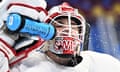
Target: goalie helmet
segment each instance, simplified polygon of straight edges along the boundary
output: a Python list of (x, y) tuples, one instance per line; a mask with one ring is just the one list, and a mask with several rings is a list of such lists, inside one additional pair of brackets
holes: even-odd
[[(48, 43), (50, 51), (51, 51), (56, 54), (61, 55), (61, 54), (64, 55), (73, 55), (78, 54), (79, 56), (80, 50), (81, 49), (82, 49), (84, 45), (86, 32), (86, 22), (83, 16), (80, 14), (79, 13), (78, 9), (76, 9), (70, 6), (68, 3), (64, 2), (62, 5), (56, 6), (55, 6), (49, 10), (48, 15), (49, 16), (45, 19), (45, 23), (46, 22), (53, 24), (56, 28), (57, 31), (56, 36), (54, 39), (54, 40), (49, 41)], [(63, 24), (65, 23), (59, 21), (59, 19), (67, 19), (67, 24)], [(75, 21), (74, 22), (74, 23), (71, 22)]]

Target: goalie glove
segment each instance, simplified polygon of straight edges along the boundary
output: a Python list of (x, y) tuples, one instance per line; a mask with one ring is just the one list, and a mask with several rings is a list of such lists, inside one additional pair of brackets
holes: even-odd
[(18, 1), (14, 0), (16, 1), (13, 0), (7, 7), (6, 15), (4, 16), (7, 16), (3, 18), (5, 18), (5, 21), (7, 21), (7, 26), (10, 31), (26, 33), (32, 35), (37, 35), (44, 39), (44, 40), (48, 40), (53, 38), (55, 33), (55, 28), (50, 24), (41, 23), (47, 15), (47, 11), (45, 10), (46, 6), (46, 4), (45, 0), (36, 0), (38, 1), (32, 0), (16, 0)]
[(11, 46), (13, 45), (15, 41), (2, 30), (1, 29), (0, 27), (0, 71), (3, 72), (9, 72), (9, 60), (13, 58), (15, 56), (15, 52)]
[[(33, 40), (29, 38), (23, 37), (24, 38), (20, 38), (15, 41), (14, 41), (11, 39), (11, 43), (7, 41), (7, 39), (2, 37), (1, 35), (2, 35), (4, 34), (0, 34), (0, 53), (1, 51), (4, 55), (6, 59), (7, 57), (7, 59), (9, 62), (8, 66), (9, 65), (12, 66), (17, 63), (21, 61), (22, 59), (27, 58), (28, 54), (34, 50), (38, 48), (40, 47), (38, 46), (41, 46), (44, 42), (44, 40), (43, 39)], [(7, 36), (5, 37), (8, 37), (9, 40), (9, 37)], [(12, 40), (13, 42), (12, 44)]]
[(5, 7), (4, 8), (6, 9), (2, 10), (6, 13), (3, 15), (3, 19), (6, 20), (8, 15), (11, 13), (17, 13), (24, 16), (31, 18), (35, 20), (43, 21), (47, 14), (47, 11), (45, 9), (47, 5), (45, 0), (36, 0), (38, 1), (34, 0), (10, 0), (5, 6), (4, 4)]
[(7, 57), (0, 51), (0, 71), (3, 72), (9, 72), (9, 68), (8, 61)]
[[(44, 40), (42, 39), (40, 39), (36, 41), (35, 42), (31, 40), (26, 40), (31, 42), (29, 43), (26, 45), (25, 44), (26, 48), (22, 48), (25, 46), (19, 45), (22, 43), (17, 43), (16, 45), (16, 40), (18, 40), (19, 36), (20, 35), (15, 33), (9, 32), (7, 32), (5, 24), (4, 23), (2, 27), (1, 25), (0, 32), (0, 51), (1, 49), (0, 53), (1, 52), (7, 57), (7, 61), (8, 60), (10, 65), (12, 65), (27, 57), (28, 53), (37, 48), (41, 45), (43, 44)], [(5, 22), (9, 14), (13, 13), (17, 13), (19, 14), (35, 20), (42, 21), (47, 14), (46, 9), (45, 11), (46, 6), (46, 2), (43, 0), (36, 0), (38, 1), (34, 0), (11, 0), (10, 3), (6, 3), (8, 4), (4, 6), (6, 6), (6, 10), (2, 11), (6, 13), (6, 16), (5, 14), (1, 15), (4, 16), (0, 18), (4, 19)], [(31, 46), (28, 46), (29, 45)]]

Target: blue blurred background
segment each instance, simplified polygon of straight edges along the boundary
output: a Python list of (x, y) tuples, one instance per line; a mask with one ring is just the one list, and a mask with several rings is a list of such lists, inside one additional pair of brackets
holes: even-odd
[(98, 51), (96, 52), (106, 53), (111, 55), (119, 59), (120, 61), (120, 37), (119, 39), (120, 35), (120, 27), (119, 29), (120, 25), (120, 0), (46, 0), (48, 4), (48, 9), (55, 5), (61, 4), (61, 3), (65, 1), (71, 3), (69, 4), (76, 8), (79, 8), (81, 14), (85, 17), (87, 21), (91, 26), (89, 42), (89, 50)]

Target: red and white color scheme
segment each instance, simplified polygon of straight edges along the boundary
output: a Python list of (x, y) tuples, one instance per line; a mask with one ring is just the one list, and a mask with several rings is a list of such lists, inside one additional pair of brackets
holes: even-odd
[[(78, 54), (80, 50), (80, 46), (83, 47), (84, 40), (86, 27), (85, 22), (86, 24), (84, 17), (80, 14), (79, 13), (78, 9), (76, 9), (72, 7), (66, 2), (63, 3), (63, 4), (56, 6), (53, 7), (49, 10), (48, 15), (45, 20), (45, 22), (51, 23), (52, 24), (53, 22), (58, 26), (64, 27), (61, 29), (55, 29), (57, 30), (57, 34), (54, 40), (56, 41), (52, 42), (50, 40), (50, 47), (49, 49), (53, 52), (57, 54), (75, 54), (77, 52)], [(68, 24), (63, 24), (56, 21), (57, 17), (58, 18), (60, 17), (67, 17), (68, 20)], [(78, 24), (74, 25), (73, 26), (71, 19), (77, 20), (76, 21), (76, 23)], [(61, 49), (60, 47), (61, 45)], [(78, 30), (79, 29), (81, 30)], [(75, 51), (76, 50), (78, 51)]]
[(6, 0), (6, 5), (2, 5), (4, 6), (3, 12), (4, 10), (5, 14), (3, 16), (5, 20), (6, 18), (7, 17), (9, 13), (18, 13), (25, 16), (29, 17), (33, 19), (42, 21), (46, 16), (47, 15), (47, 11), (45, 10), (47, 5), (45, 1), (46, 0), (37, 0), (37, 2), (34, 0), (29, 0), (31, 1), (27, 0), (16, 0), (18, 1), (14, 0), (10, 0), (8, 3)]
[[(40, 39), (39, 40), (38, 42), (31, 47), (27, 49), (23, 52), (21, 52), (17, 54), (14, 50), (13, 46), (15, 42), (15, 38), (12, 38), (12, 36), (8, 35), (4, 32), (4, 26), (3, 22), (0, 23), (2, 23), (0, 27), (0, 72), (54, 72), (52, 71), (57, 72), (120, 72), (120, 62), (118, 60), (111, 56), (110, 55), (98, 53), (90, 51), (81, 51), (80, 55), (83, 59), (80, 63), (73, 67), (71, 67), (60, 65), (56, 63), (47, 57), (44, 53), (40, 53), (39, 50), (41, 44), (42, 47), (44, 40)], [(70, 37), (67, 37), (63, 38), (64, 41), (61, 42), (66, 42), (62, 45), (66, 46), (67, 42), (65, 40), (68, 40), (69, 38), (70, 42), (71, 43), (72, 43), (71, 40), (74, 39)], [(16, 65), (10, 68), (9, 67), (9, 62), (11, 61), (12, 63), (17, 63)], [(29, 2), (34, 1), (32, 0), (23, 0), (23, 1), (24, 4), (24, 1), (28, 1)], [(82, 20), (82, 15), (80, 21), (84, 23), (84, 20)], [(18, 57), (16, 59), (18, 60), (14, 61), (14, 57)], [(35, 51), (32, 49), (37, 49), (35, 48), (39, 48)], [(77, 32), (73, 30), (76, 35)], [(26, 58), (23, 60), (21, 60), (21, 58)], [(39, 2), (38, 1), (38, 0), (34, 0), (35, 1)], [(33, 18), (36, 19), (37, 19), (37, 17)], [(16, 61), (20, 61), (19, 63)], [(19, 0), (15, 0), (18, 1), (20, 1)], [(49, 18), (51, 19), (50, 21), (53, 19)], [(45, 0), (40, 0), (43, 1)], [(9, 61), (7, 60), (11, 60), (10, 61)], [(22, 0), (20, 0), (21, 2)], [(19, 57), (20, 55), (20, 59)]]
[[(45, 11), (46, 7), (46, 3), (45, 0), (36, 0), (38, 1), (34, 0), (14, 0), (6, 1), (8, 0), (3, 0), (3, 2), (0, 6), (1, 10), (0, 15), (1, 13), (0, 26), (0, 72), (9, 72), (10, 68), (9, 70), (9, 67), (13, 67), (13, 65), (19, 62), (28, 57), (29, 53), (30, 53), (34, 50), (40, 47), (44, 42), (44, 40), (38, 37), (35, 37), (38, 39), (36, 43), (30, 46), (26, 47), (27, 48), (21, 51), (17, 52), (14, 47), (15, 44), (17, 39), (18, 39), (18, 35), (10, 34), (8, 34), (10, 33), (6, 31), (6, 27), (4, 22), (9, 14), (12, 13), (17, 13), (27, 17), (30, 18), (35, 19), (33, 20), (43, 21), (44, 17), (46, 17), (47, 13), (46, 9)], [(27, 44), (27, 42), (23, 41), (24, 44)], [(31, 40), (30, 42), (32, 42)]]

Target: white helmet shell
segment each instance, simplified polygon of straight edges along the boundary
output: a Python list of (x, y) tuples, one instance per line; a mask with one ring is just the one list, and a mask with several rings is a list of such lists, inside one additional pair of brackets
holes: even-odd
[(85, 20), (83, 16), (79, 13), (78, 9), (76, 9), (72, 7), (66, 2), (65, 2), (61, 5), (55, 6), (48, 11), (48, 15), (46, 19), (45, 18), (45, 22), (47, 22), (51, 21), (52, 18), (53, 20), (58, 17), (61, 16), (66, 16), (66, 13), (71, 13), (72, 17), (74, 17), (81, 21), (84, 25), (85, 21)]

